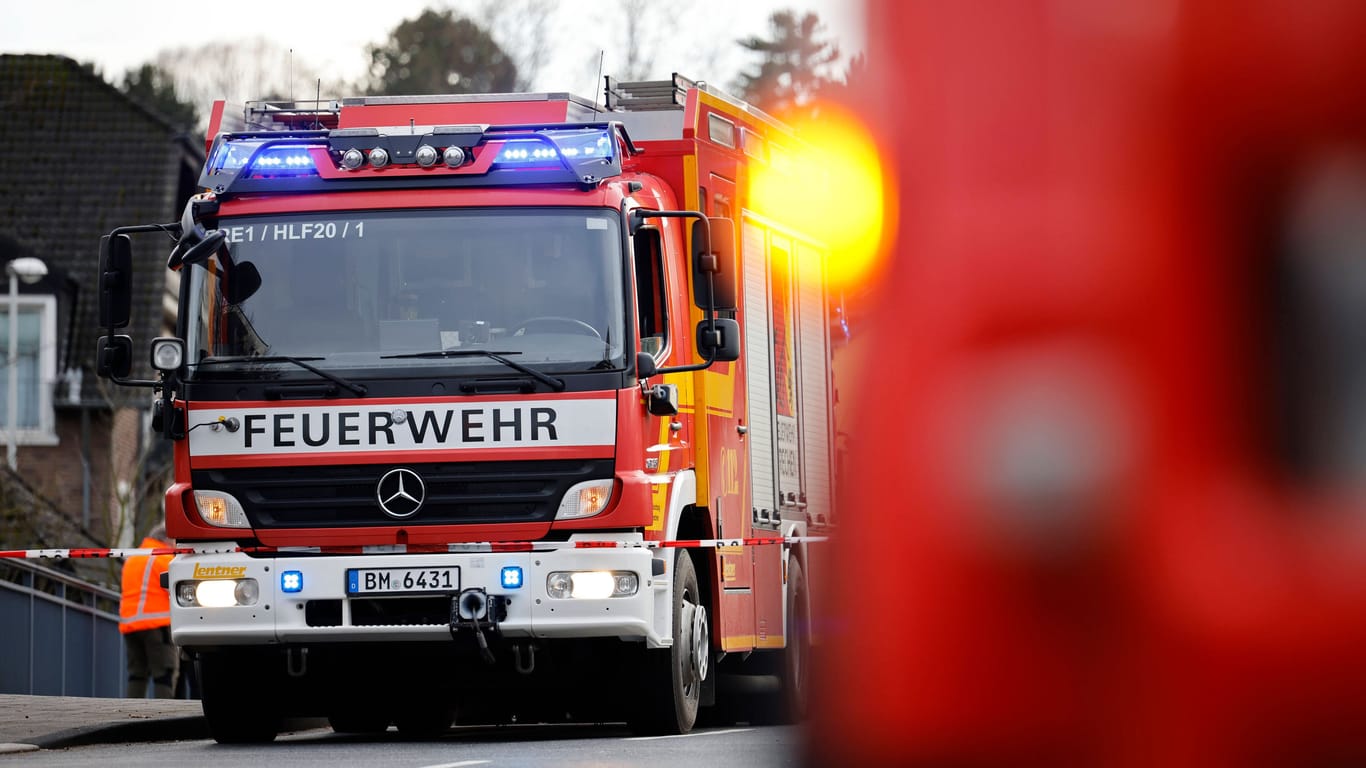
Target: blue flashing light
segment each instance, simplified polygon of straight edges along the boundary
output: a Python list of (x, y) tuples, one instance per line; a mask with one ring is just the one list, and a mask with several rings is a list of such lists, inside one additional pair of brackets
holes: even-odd
[(541, 139), (526, 139), (524, 140), (512, 140), (505, 143), (496, 160), (496, 164), (506, 166), (564, 168), (559, 151), (551, 144)]
[(303, 587), (303, 575), (301, 571), (293, 570), (281, 572), (281, 591), (287, 593), (297, 593), (302, 591)]
[(212, 171), (238, 171), (244, 167), (259, 144), (259, 142), (228, 141), (219, 145), (210, 159), (209, 166)]
[(613, 155), (615, 146), (613, 136), (608, 130), (594, 128), (547, 131), (544, 135), (557, 146), (563, 156), (571, 160), (588, 159), (610, 159)]
[(269, 168), (314, 168), (313, 161), (307, 150), (291, 148), (267, 150), (259, 155), (253, 165), (254, 170)]
[(501, 584), (504, 589), (517, 589), (521, 587), (523, 583), (523, 575), (522, 568), (518, 566), (506, 566), (501, 569)]
[(282, 175), (289, 174), (316, 174), (316, 168), (307, 148), (288, 146), (266, 149), (259, 153), (251, 164), (251, 173), (258, 174)]
[(292, 145), (270, 147), (257, 151), (264, 143), (259, 140), (231, 140), (219, 145), (209, 163), (210, 172), (245, 172), (258, 175), (316, 175), (317, 170), (307, 147)]
[(506, 168), (573, 169), (577, 163), (601, 160), (609, 162), (614, 159), (615, 147), (615, 137), (609, 129), (597, 128), (581, 128), (560, 130), (540, 130), (533, 136), (507, 138), (495, 161), (496, 165)]

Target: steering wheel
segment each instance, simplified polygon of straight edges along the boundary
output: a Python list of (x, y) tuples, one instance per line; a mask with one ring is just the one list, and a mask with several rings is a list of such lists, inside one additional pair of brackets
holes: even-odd
[(591, 325), (575, 318), (563, 316), (538, 316), (525, 319), (515, 325), (511, 331), (511, 335), (517, 335), (535, 325), (543, 325), (556, 324), (567, 327), (582, 335), (591, 335), (601, 340), (602, 337), (598, 330)]

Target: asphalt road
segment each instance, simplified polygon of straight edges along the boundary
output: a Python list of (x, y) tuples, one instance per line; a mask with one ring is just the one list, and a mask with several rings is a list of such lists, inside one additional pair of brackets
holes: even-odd
[(458, 727), (431, 741), (408, 741), (393, 730), (376, 737), (341, 736), (324, 729), (282, 734), (274, 744), (255, 746), (222, 746), (208, 740), (116, 743), (34, 751), (12, 755), (0, 755), (0, 765), (96, 767), (123, 765), (209, 768), (249, 765), (332, 767), (358, 765), (399, 768), (529, 767), (606, 768), (617, 766), (649, 766), (653, 768), (741, 767), (798, 766), (801, 731), (796, 727), (735, 727), (698, 730), (678, 737), (635, 737), (622, 725), (514, 725), (494, 727)]

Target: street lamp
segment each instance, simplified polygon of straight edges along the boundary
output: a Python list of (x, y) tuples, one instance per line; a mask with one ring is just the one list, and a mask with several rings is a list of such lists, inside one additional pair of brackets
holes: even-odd
[(9, 277), (9, 308), (8, 323), (9, 329), (8, 354), (7, 453), (8, 466), (13, 471), (16, 467), (18, 398), (17, 394), (18, 380), (17, 368), (18, 362), (17, 348), (18, 338), (18, 281), (22, 279), (25, 284), (33, 284), (47, 275), (48, 270), (44, 262), (35, 257), (21, 257), (11, 260), (7, 265), (6, 270)]

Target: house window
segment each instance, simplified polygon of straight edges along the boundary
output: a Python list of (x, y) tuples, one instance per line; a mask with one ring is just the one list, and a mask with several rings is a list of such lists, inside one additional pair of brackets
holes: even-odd
[(0, 434), (8, 435), (8, 412), (10, 378), (16, 382), (15, 443), (21, 445), (52, 445), (57, 443), (54, 427), (52, 399), (52, 386), (56, 371), (56, 301), (54, 296), (22, 295), (17, 298), (17, 357), (13, 373), (9, 369), (10, 309), (7, 296), (0, 314), (0, 359), (3, 363), (4, 375), (0, 375)]

